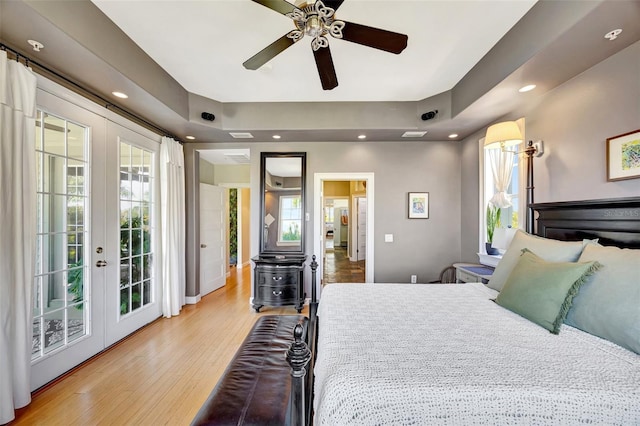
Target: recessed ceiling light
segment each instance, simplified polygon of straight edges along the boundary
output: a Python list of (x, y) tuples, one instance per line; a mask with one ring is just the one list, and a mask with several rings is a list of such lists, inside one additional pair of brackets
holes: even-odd
[(127, 97), (129, 96), (124, 93), (116, 91), (112, 92), (112, 94), (119, 98), (125, 99), (129, 98)]
[(605, 34), (604, 37), (610, 41), (612, 41), (614, 40), (621, 34), (622, 30), (623, 29), (615, 29)]
[(367, 136), (364, 134), (362, 134), (358, 136), (358, 139), (366, 139)]
[(281, 136), (276, 134), (275, 133), (272, 137), (272, 138), (277, 140), (282, 138), (281, 137)]
[(457, 138), (459, 135), (457, 133), (453, 133), (448, 136), (451, 139)]
[(190, 140), (195, 140), (196, 138), (194, 136), (188, 135), (184, 137), (187, 139)]
[(424, 136), (427, 132), (428, 131), (407, 131), (403, 133), (402, 137), (405, 138), (415, 138)]
[(536, 85), (534, 84), (528, 84), (530, 85), (526, 85), (520, 88), (519, 91), (520, 92), (522, 93), (530, 91), (536, 88)]

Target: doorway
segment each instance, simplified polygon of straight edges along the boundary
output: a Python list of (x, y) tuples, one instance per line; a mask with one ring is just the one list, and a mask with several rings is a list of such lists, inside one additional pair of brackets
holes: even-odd
[[(245, 148), (227, 149), (198, 149), (199, 163), (198, 187), (200, 192), (200, 247), (199, 251), (200, 267), (198, 273), (200, 277), (200, 297), (225, 285), (226, 279), (237, 273), (241, 269), (250, 265), (250, 150)], [(217, 241), (223, 243), (221, 248), (212, 250), (212, 245), (203, 240), (203, 230), (215, 231)], [(205, 193), (208, 191), (220, 191), (214, 198), (216, 202), (212, 204)], [(209, 282), (215, 274), (217, 283)], [(212, 265), (215, 269), (214, 274), (209, 270)], [(208, 209), (203, 205), (209, 203)], [(211, 263), (215, 257), (215, 264)]]
[(357, 182), (347, 181), (342, 182), (324, 181), (323, 194), (335, 194), (336, 188), (345, 187), (345, 195), (329, 195), (324, 198), (324, 231), (325, 240), (323, 258), (323, 283), (330, 283), (342, 282), (359, 283), (365, 283), (365, 259), (358, 261), (351, 254), (354, 240), (351, 236), (351, 229), (358, 224), (350, 219), (352, 205), (348, 196), (350, 189), (357, 186)]
[[(357, 253), (354, 249), (357, 239), (353, 237), (353, 229), (358, 220), (352, 199), (355, 195), (367, 200), (366, 204), (361, 204), (364, 209), (363, 214), (366, 218), (362, 228), (363, 235), (373, 235), (374, 224), (373, 215), (374, 202), (373, 197), (374, 173), (314, 173), (314, 235), (320, 237), (314, 239), (314, 253), (318, 253), (319, 260), (318, 275), (323, 278), (321, 283), (325, 284), (325, 268), (328, 274), (334, 274), (335, 278), (327, 276), (327, 282), (353, 282), (353, 268), (357, 268)], [(364, 244), (362, 249), (361, 270), (362, 282), (373, 282), (374, 260), (373, 238), (364, 239)], [(347, 209), (338, 209), (340, 215), (336, 218), (336, 209), (333, 210), (333, 235), (329, 234), (330, 238), (327, 237), (330, 226), (326, 225), (331, 221), (327, 217), (327, 200), (346, 198), (348, 205)], [(335, 254), (340, 254), (336, 249), (336, 219), (340, 221), (340, 227), (345, 221), (346, 229), (346, 243), (343, 259), (338, 259)], [(349, 190), (344, 194), (335, 195), (332, 191), (331, 185), (337, 186), (336, 184), (345, 185)], [(330, 264), (324, 265), (327, 255), (334, 264), (336, 272), (329, 270)], [(339, 274), (338, 272), (344, 265), (346, 273)], [(329, 248), (332, 243), (327, 244), (329, 239), (333, 240), (333, 249)], [(340, 235), (340, 249), (343, 244), (343, 236)], [(341, 214), (346, 210), (345, 215)]]
[(159, 139), (140, 129), (134, 131), (102, 116), (112, 117), (97, 106), (51, 82), (40, 79), (37, 98), (38, 116), (36, 121), (37, 195), (37, 255), (34, 285), (32, 366), (31, 390), (37, 389), (161, 315), (162, 288), (159, 278), (159, 166)]

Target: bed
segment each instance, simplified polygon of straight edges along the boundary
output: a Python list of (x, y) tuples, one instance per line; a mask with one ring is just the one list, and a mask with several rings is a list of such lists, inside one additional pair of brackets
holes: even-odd
[[(314, 356), (308, 370), (315, 380), (307, 393), (307, 421), (317, 425), (469, 424), (640, 424), (640, 260), (640, 198), (535, 204), (531, 206), (538, 213), (537, 236), (527, 234), (510, 247), (501, 264), (511, 252), (515, 265), (501, 279), (505, 282), (438, 285), (392, 284), (332, 284), (325, 287), (315, 316), (315, 305), (311, 310), (311, 322), (316, 329), (311, 345)], [(578, 280), (567, 278), (571, 286), (561, 290), (560, 309), (565, 311), (561, 321), (535, 317), (540, 309), (532, 313), (520, 311), (507, 303), (517, 280), (512, 277), (525, 272), (522, 257), (531, 257), (531, 269), (526, 276), (534, 279), (539, 272), (559, 265), (572, 271), (584, 264)], [(552, 254), (566, 251), (564, 246), (556, 250), (557, 243), (572, 246), (570, 258), (554, 261)], [(572, 293), (572, 305), (566, 303), (566, 292)], [(534, 250), (552, 258), (546, 259), (536, 257)], [(621, 290), (609, 283), (621, 281)], [(548, 292), (556, 291), (555, 284), (550, 284)]]

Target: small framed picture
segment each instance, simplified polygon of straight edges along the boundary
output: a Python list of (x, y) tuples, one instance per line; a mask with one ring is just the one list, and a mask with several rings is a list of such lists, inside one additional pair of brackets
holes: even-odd
[(410, 192), (408, 195), (408, 210), (409, 214), (408, 217), (410, 218), (429, 219), (429, 192)]
[(609, 138), (606, 141), (607, 177), (607, 181), (613, 181), (640, 178), (640, 129), (631, 132)]

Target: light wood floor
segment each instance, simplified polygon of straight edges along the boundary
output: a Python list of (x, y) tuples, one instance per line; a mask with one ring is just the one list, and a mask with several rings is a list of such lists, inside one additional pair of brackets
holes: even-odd
[[(269, 314), (298, 314), (293, 307), (277, 308), (265, 308), (258, 314), (249, 306), (251, 266), (232, 270), (232, 275), (224, 287), (205, 296), (199, 304), (186, 306), (179, 316), (169, 319), (159, 319), (95, 358), (44, 390), (37, 393), (29, 406), (19, 411), (12, 425), (188, 425), (204, 402), (257, 318)], [(307, 306), (302, 313), (308, 313)]]

